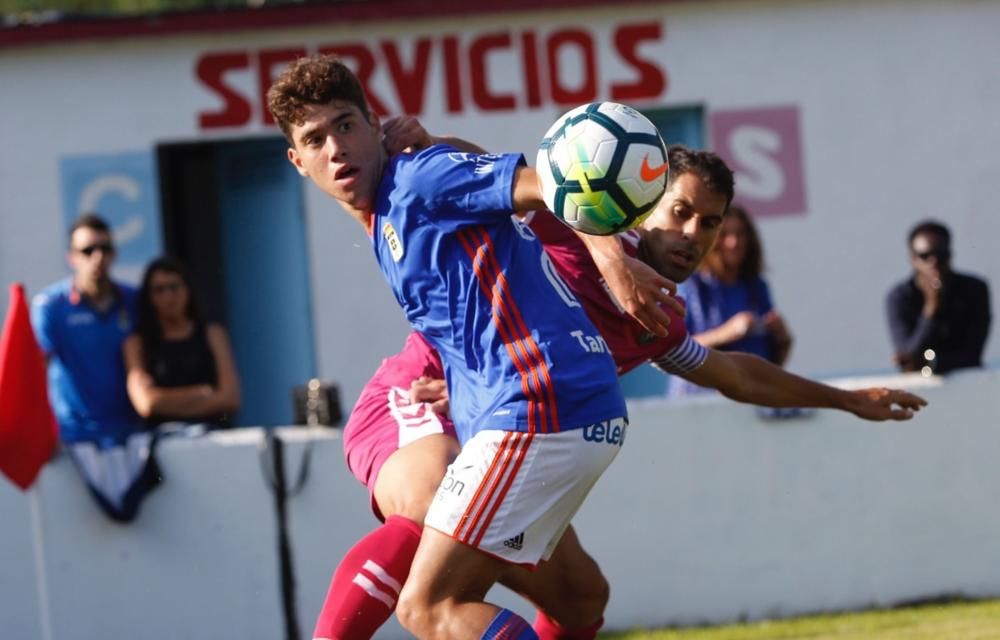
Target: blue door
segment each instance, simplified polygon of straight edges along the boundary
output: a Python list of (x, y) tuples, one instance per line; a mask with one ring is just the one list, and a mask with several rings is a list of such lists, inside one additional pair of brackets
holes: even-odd
[[(699, 106), (689, 106), (647, 110), (642, 113), (656, 125), (667, 145), (680, 144), (693, 148), (704, 148), (704, 126), (703, 109)], [(669, 378), (648, 364), (646, 364), (621, 377), (620, 382), (625, 397), (652, 397), (665, 395)]]
[(314, 376), (315, 368), (307, 246), (301, 178), (285, 157), (286, 144), (283, 139), (243, 141), (220, 145), (216, 166), (221, 224), (221, 244), (227, 321), (241, 378), (242, 408), (237, 418), (238, 425), (283, 425), (292, 423), (291, 389)]

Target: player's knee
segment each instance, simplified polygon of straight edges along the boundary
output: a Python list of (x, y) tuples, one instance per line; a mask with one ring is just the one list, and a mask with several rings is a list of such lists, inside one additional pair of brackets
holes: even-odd
[(402, 515), (415, 522), (423, 523), (434, 496), (433, 492), (425, 492), (414, 492), (407, 495), (400, 501), (399, 506)]
[(404, 586), (397, 603), (395, 612), (398, 620), (403, 628), (416, 637), (428, 639), (437, 638), (441, 620), (446, 613), (442, 611), (442, 604), (434, 605), (416, 590)]
[(596, 568), (596, 574), (584, 585), (580, 585), (584, 592), (580, 596), (580, 601), (588, 604), (587, 608), (598, 615), (594, 617), (602, 617), (610, 598), (610, 586), (607, 580), (599, 568)]
[(423, 628), (426, 624), (425, 618), (427, 613), (424, 608), (409, 595), (408, 591), (404, 588), (400, 595), (396, 605), (395, 614), (401, 626), (415, 636), (422, 637)]
[(585, 627), (602, 618), (610, 598), (610, 585), (596, 563), (592, 563), (583, 570), (566, 576), (560, 585), (560, 605), (550, 613), (556, 621), (567, 628)]
[(418, 523), (422, 524), (432, 501), (437, 487), (429, 482), (409, 482), (396, 475), (380, 474), (379, 482), (376, 486), (375, 497), (380, 510), (384, 517), (394, 516), (401, 516)]
[(450, 461), (454, 458), (453, 448), (458, 446), (452, 437), (441, 435), (421, 439), (394, 453), (381, 468), (373, 493), (380, 510), (384, 516), (398, 515), (422, 524)]

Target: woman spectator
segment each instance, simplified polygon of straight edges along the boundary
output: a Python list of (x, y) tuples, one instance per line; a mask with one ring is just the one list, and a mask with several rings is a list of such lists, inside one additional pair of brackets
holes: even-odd
[(138, 296), (137, 331), (126, 339), (123, 348), (127, 373), (127, 391), (136, 411), (151, 424), (157, 425), (169, 422), (200, 423), (208, 429), (232, 426), (232, 414), (239, 409), (240, 397), (238, 377), (227, 333), (221, 325), (204, 321), (195, 302), (191, 280), (180, 263), (170, 258), (158, 258), (147, 267)]
[[(762, 277), (764, 269), (763, 249), (757, 230), (747, 211), (740, 206), (732, 206), (725, 217), (717, 242), (699, 270), (680, 286), (679, 293), (687, 303), (686, 323), (689, 331), (700, 344), (717, 349), (754, 353), (780, 366), (786, 361), (793, 341), (781, 315), (774, 309), (768, 285)], [(671, 395), (681, 394), (702, 389), (678, 379), (671, 381)]]

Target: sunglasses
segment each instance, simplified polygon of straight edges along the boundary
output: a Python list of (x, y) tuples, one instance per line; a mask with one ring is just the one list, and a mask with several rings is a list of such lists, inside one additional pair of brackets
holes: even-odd
[(93, 255), (96, 252), (100, 251), (102, 254), (107, 255), (114, 253), (115, 250), (112, 244), (108, 243), (101, 243), (97, 244), (91, 245), (76, 249), (77, 252), (89, 257)]
[(183, 285), (179, 283), (166, 283), (162, 284), (158, 284), (150, 288), (153, 295), (160, 295), (166, 293), (177, 293), (181, 291), (183, 287)]
[(936, 250), (914, 253), (915, 256), (922, 261), (928, 261), (933, 257), (940, 261), (944, 261), (950, 259), (950, 251), (945, 249)]

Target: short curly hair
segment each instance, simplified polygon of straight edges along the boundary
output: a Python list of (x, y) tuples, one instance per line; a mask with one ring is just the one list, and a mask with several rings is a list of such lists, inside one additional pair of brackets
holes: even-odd
[(734, 196), (734, 176), (732, 171), (718, 155), (709, 151), (692, 149), (682, 145), (671, 145), (668, 149), (669, 172), (668, 177), (668, 188), (679, 176), (689, 173), (696, 175), (709, 190), (726, 198), (726, 204), (728, 208)]
[(301, 125), (304, 121), (305, 108), (309, 105), (325, 105), (335, 100), (342, 100), (357, 106), (367, 119), (370, 111), (361, 84), (355, 74), (337, 56), (320, 54), (296, 59), (279, 75), (267, 92), (268, 107), (274, 119), (289, 142), (294, 146), (290, 129), (295, 125)]

